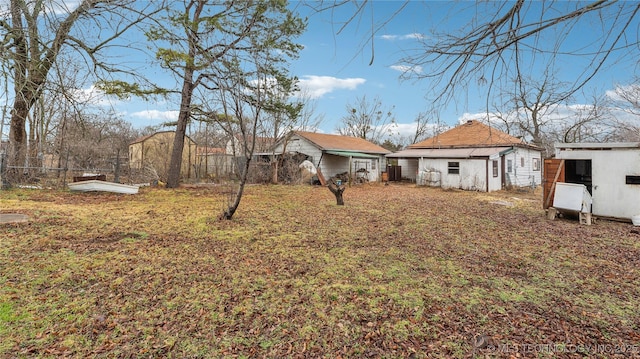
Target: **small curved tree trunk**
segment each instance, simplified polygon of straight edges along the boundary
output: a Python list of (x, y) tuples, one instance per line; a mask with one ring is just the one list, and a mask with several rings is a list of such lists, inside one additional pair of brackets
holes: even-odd
[(245, 165), (241, 173), (239, 186), (237, 191), (233, 194), (233, 198), (227, 207), (218, 218), (221, 220), (232, 220), (233, 216), (238, 208), (242, 197), (246, 182), (247, 182), (251, 159), (252, 156), (246, 156)]
[(338, 185), (331, 177), (328, 184), (327, 185), (329, 190), (333, 193), (336, 198), (337, 205), (344, 205), (343, 194), (344, 190), (346, 189), (345, 185)]

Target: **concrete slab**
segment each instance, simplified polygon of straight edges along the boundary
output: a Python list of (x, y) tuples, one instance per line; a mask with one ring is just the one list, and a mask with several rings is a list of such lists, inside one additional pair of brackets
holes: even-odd
[(0, 224), (7, 223), (15, 223), (26, 222), (30, 219), (27, 215), (14, 213), (2, 213), (4, 214), (0, 214)]

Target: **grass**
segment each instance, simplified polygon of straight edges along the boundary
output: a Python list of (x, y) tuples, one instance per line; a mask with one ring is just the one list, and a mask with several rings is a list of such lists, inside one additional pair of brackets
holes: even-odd
[[(304, 186), (250, 186), (233, 222), (217, 221), (226, 197), (214, 188), (145, 189), (135, 196), (57, 191), (13, 190), (0, 192), (1, 211), (22, 213), (32, 217), (29, 223), (1, 225), (0, 234), (0, 357), (226, 357), (233, 358), (328, 357), (440, 358), (477, 356), (502, 357), (510, 354), (473, 346), (473, 338), (485, 334), (493, 345), (557, 344), (624, 345), (633, 348), (640, 343), (640, 286), (637, 281), (640, 254), (639, 233), (631, 224), (601, 221), (592, 226), (580, 226), (576, 220), (546, 221), (538, 194), (506, 193), (485, 194), (414, 187), (410, 185), (364, 185), (345, 190), (345, 206), (337, 207), (332, 194), (324, 188)], [(576, 353), (542, 352), (519, 354), (546, 357), (574, 357)], [(590, 352), (589, 357), (614, 357), (616, 353)], [(499, 205), (496, 201), (511, 202), (512, 206)], [(627, 352), (619, 356), (639, 355)]]

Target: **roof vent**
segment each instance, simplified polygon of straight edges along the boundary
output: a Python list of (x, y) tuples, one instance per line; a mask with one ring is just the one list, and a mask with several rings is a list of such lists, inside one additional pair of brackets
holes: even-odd
[(467, 124), (470, 125), (473, 123), (473, 120), (467, 120)]

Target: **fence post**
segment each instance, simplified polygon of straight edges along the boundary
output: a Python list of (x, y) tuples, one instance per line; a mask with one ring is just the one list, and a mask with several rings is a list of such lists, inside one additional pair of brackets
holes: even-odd
[(0, 189), (7, 189), (9, 188), (9, 184), (7, 180), (6, 179), (7, 156), (6, 152), (2, 151), (4, 152), (0, 152)]

